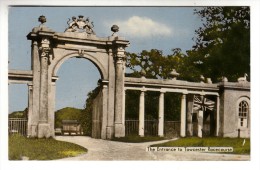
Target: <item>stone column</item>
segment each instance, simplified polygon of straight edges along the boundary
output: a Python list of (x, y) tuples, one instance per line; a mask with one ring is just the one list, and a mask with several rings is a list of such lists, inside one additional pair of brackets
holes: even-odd
[(108, 87), (105, 83), (105, 85), (103, 85), (102, 94), (103, 109), (102, 114), (103, 112), (102, 119), (102, 124), (101, 135), (101, 139), (106, 139), (107, 136), (106, 135), (107, 119), (108, 113), (107, 109), (108, 111)]
[[(114, 75), (115, 75), (115, 67), (109, 67), (109, 72), (108, 74), (110, 75), (108, 81), (109, 81), (108, 88), (107, 107), (108, 108), (107, 113), (107, 120), (106, 135), (106, 139), (112, 139), (114, 136), (114, 119), (115, 109), (114, 111), (115, 105), (115, 99), (114, 101), (115, 95), (115, 76), (111, 76)], [(112, 66), (114, 65), (114, 59), (112, 49), (109, 49), (109, 55), (108, 53), (109, 61), (109, 65)]]
[(194, 95), (188, 95), (187, 100), (188, 100), (187, 103), (188, 101), (187, 108), (187, 136), (193, 136), (193, 125), (192, 121), (193, 109), (193, 101)]
[(218, 136), (219, 136), (219, 125), (220, 117), (219, 113), (220, 109), (220, 101), (219, 96), (217, 96), (216, 107), (216, 130), (215, 135)]
[(41, 48), (40, 46), (41, 55), (41, 59), (40, 78), (40, 113), (39, 118), (38, 133), (38, 137), (40, 138), (45, 137), (47, 138), (51, 136), (50, 131), (50, 125), (48, 122), (48, 72), (49, 52), (50, 51), (49, 44), (49, 40), (44, 38), (42, 40)]
[(49, 104), (48, 118), (48, 122), (50, 125), (50, 134), (51, 136), (55, 136), (55, 129), (54, 131), (55, 127), (55, 103), (56, 99), (55, 101), (56, 89), (56, 82), (51, 82), (49, 86), (50, 90), (49, 91), (49, 99), (48, 106)]
[(116, 85), (115, 92), (115, 137), (124, 137), (125, 135), (125, 127), (123, 123), (122, 116), (123, 112), (123, 108), (124, 84), (124, 68), (123, 61), (125, 56), (124, 53), (123, 48), (122, 50), (121, 47), (117, 49), (117, 53), (115, 58), (116, 72), (115, 87)]
[(145, 92), (143, 89), (140, 94), (139, 109), (139, 134), (138, 132), (139, 136), (143, 137), (144, 135), (144, 124), (145, 114), (144, 116), (145, 112)]
[(203, 112), (201, 109), (198, 113), (198, 118), (197, 116), (198, 122), (198, 137), (202, 138), (203, 134), (202, 135), (203, 123)]
[(33, 124), (32, 119), (32, 111), (33, 107), (32, 109), (33, 105), (33, 88), (32, 84), (28, 84), (28, 121), (27, 132), (27, 136), (31, 137), (32, 135), (32, 122)]
[(30, 137), (37, 137), (38, 130), (39, 116), (39, 107), (40, 93), (40, 62), (39, 49), (37, 41), (32, 41), (32, 47), (31, 52), (32, 64), (33, 80), (33, 84), (32, 89), (33, 87), (32, 94), (32, 113), (29, 118), (31, 123), (29, 123), (29, 126), (32, 126), (27, 128), (29, 128), (31, 132)]
[(181, 100), (181, 120), (180, 135), (181, 137), (185, 137), (186, 135), (186, 94), (183, 94)]
[(123, 125), (125, 126), (125, 100), (126, 92), (124, 89), (123, 94), (123, 101), (122, 108), (123, 106), (122, 120)]
[(164, 93), (166, 92), (160, 92), (159, 101), (159, 108), (158, 123), (158, 136), (163, 137), (164, 135)]

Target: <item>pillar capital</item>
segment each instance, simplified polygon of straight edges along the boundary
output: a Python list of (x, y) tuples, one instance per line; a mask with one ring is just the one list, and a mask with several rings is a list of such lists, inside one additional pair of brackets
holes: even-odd
[(125, 55), (123, 54), (116, 54), (114, 58), (116, 63), (119, 64), (123, 64), (123, 63), (125, 59)]
[(49, 38), (45, 37), (42, 37), (39, 48), (40, 57), (45, 60), (47, 60), (48, 64), (50, 62), (49, 57), (50, 59), (50, 54), (51, 50), (50, 46), (50, 42)]
[(166, 90), (165, 89), (161, 89), (160, 92), (161, 93), (166, 93)]
[(141, 87), (143, 88), (139, 91), (143, 92), (146, 92), (147, 91), (145, 87)]

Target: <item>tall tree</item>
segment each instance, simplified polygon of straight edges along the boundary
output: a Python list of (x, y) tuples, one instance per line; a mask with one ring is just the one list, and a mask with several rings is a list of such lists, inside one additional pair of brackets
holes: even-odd
[(141, 77), (143, 73), (142, 74), (142, 70), (145, 71), (145, 77), (147, 78), (162, 79), (169, 79), (171, 75), (170, 76), (170, 72), (174, 69), (178, 72), (180, 73), (180, 75), (178, 79), (182, 80), (195, 81), (199, 79), (199, 75), (198, 69), (196, 69), (194, 65), (186, 54), (184, 54), (180, 48), (174, 48), (176, 49), (172, 49), (172, 54), (168, 55), (163, 55), (162, 51), (155, 49), (149, 50), (151, 51), (144, 50), (138, 54), (134, 53), (127, 53), (126, 62), (126, 67), (132, 71), (132, 73), (125, 74), (127, 75), (125, 76), (137, 77)]
[(208, 77), (210, 77), (215, 81), (219, 81), (222, 76), (226, 76), (230, 81), (234, 81), (245, 73), (250, 74), (250, 7), (204, 7), (199, 10), (195, 10), (195, 14), (199, 16), (203, 22), (203, 26), (194, 32), (196, 33), (195, 40), (196, 44), (193, 49), (187, 52), (188, 56), (191, 56), (190, 60), (195, 63), (196, 67)]

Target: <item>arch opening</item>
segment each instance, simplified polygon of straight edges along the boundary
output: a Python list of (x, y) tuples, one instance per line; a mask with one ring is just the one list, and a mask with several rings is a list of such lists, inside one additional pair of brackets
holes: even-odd
[(95, 65), (98, 70), (101, 77), (101, 79), (106, 79), (108, 78), (107, 73), (104, 67), (96, 58), (96, 57), (93, 56), (89, 54), (85, 53), (80, 56), (79, 57), (78, 53), (74, 52), (69, 54), (68, 54), (62, 57), (61, 58), (55, 65), (53, 69), (52, 74), (54, 76), (56, 76), (58, 71), (62, 64), (71, 58), (81, 58), (86, 59)]
[[(91, 109), (87, 108), (89, 107), (86, 103), (87, 98), (91, 97), (91, 93), (97, 89), (98, 85), (97, 85), (102, 76), (97, 66), (90, 60), (85, 58), (81, 58), (74, 56), (68, 56), (64, 61), (60, 62), (60, 64), (57, 68), (56, 73), (59, 77), (56, 83), (56, 90), (55, 109), (55, 123), (54, 127), (56, 132), (64, 132), (64, 134), (91, 135), (91, 130), (92, 116)], [(69, 128), (69, 124), (73, 125), (73, 120), (75, 125), (79, 125), (78, 129), (73, 129), (80, 132), (75, 133), (70, 132), (70, 130), (63, 130)]]

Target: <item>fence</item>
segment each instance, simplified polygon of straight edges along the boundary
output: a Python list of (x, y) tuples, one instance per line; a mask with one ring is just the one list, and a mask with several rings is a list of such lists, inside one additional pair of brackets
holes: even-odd
[(126, 135), (138, 135), (139, 127), (139, 122), (138, 120), (134, 120), (128, 119), (129, 120), (125, 120), (125, 131)]
[[(178, 137), (180, 133), (180, 121), (165, 121), (164, 124), (164, 135), (168, 137)], [(157, 136), (158, 134), (158, 120), (145, 120), (145, 127), (144, 125), (145, 132), (144, 136)], [(126, 135), (138, 135), (139, 127), (139, 120), (135, 120), (127, 119), (129, 120), (125, 120), (125, 129)]]
[(9, 118), (8, 126), (8, 130), (9, 134), (20, 134), (26, 136), (27, 136), (27, 119), (19, 118)]
[(166, 137), (179, 137), (180, 135), (180, 121), (165, 121), (164, 128), (164, 133)]

